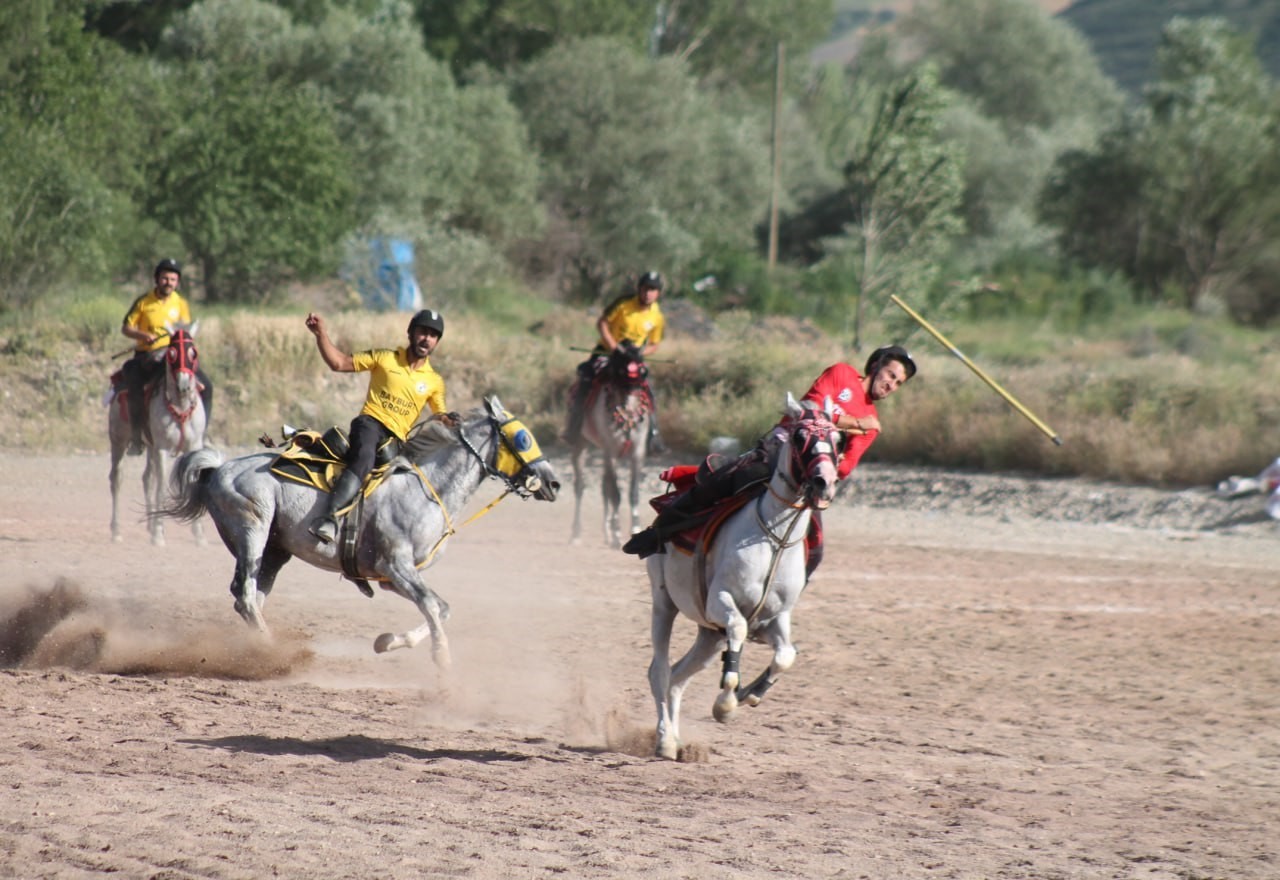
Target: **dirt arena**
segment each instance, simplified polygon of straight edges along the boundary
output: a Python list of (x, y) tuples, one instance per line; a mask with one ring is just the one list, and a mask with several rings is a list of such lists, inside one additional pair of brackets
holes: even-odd
[[(709, 716), (718, 673), (700, 674), (684, 700), (688, 763), (651, 759), (653, 712), (648, 689), (648, 587), (642, 563), (597, 544), (598, 490), (588, 491), (589, 541), (569, 547), (572, 497), (550, 504), (509, 500), (455, 537), (427, 579), (451, 604), (452, 674), (438, 674), (426, 649), (374, 655), (376, 635), (417, 625), (416, 610), (390, 593), (367, 599), (350, 583), (295, 562), (286, 567), (265, 610), (276, 640), (254, 639), (231, 609), (232, 558), (216, 539), (200, 548), (184, 526), (168, 525), (168, 547), (153, 550), (139, 521), (141, 462), (129, 460), (124, 491), (129, 513), (124, 544), (110, 543), (106, 455), (35, 458), (4, 452), (0, 473), (0, 876), (20, 878), (426, 878), (1132, 878), (1142, 880), (1280, 878), (1280, 525), (1253, 515), (1199, 530), (1108, 520), (1062, 522), (1004, 509), (879, 508), (856, 484), (894, 480), (892, 470), (864, 467), (827, 519), (828, 554), (795, 616), (799, 660), (762, 703), (721, 726)], [(764, 647), (747, 645), (744, 675), (768, 661)], [(492, 483), (475, 496), (473, 510), (497, 494)], [(938, 475), (928, 491), (947, 497), (947, 477)], [(676, 632), (680, 651), (692, 636), (687, 621)], [(1085, 498), (1125, 489), (1082, 486)]]

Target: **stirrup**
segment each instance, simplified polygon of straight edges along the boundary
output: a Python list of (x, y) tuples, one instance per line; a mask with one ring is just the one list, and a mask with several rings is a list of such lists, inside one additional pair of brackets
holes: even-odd
[(326, 516), (314, 524), (309, 528), (309, 532), (323, 544), (327, 545), (331, 544), (336, 540), (337, 528), (336, 520), (331, 516)]

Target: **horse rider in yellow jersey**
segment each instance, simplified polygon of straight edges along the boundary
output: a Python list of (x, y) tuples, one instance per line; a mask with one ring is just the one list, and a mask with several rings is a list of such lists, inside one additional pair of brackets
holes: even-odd
[[(664, 336), (665, 320), (658, 303), (663, 287), (663, 280), (659, 272), (647, 271), (637, 279), (636, 292), (615, 299), (604, 311), (596, 323), (600, 338), (588, 358), (577, 366), (577, 380), (574, 386), (563, 439), (572, 448), (580, 443), (586, 405), (595, 377), (608, 365), (610, 353), (621, 346), (634, 346), (644, 358), (656, 351)], [(657, 432), (656, 413), (651, 413), (650, 448), (660, 452), (661, 442)]]
[(408, 345), (397, 349), (375, 349), (348, 354), (338, 349), (329, 338), (324, 320), (319, 314), (309, 313), (305, 325), (314, 335), (322, 358), (333, 372), (371, 372), (367, 395), (361, 412), (351, 421), (346, 468), (336, 481), (329, 498), (329, 513), (311, 528), (311, 533), (324, 544), (331, 544), (337, 536), (336, 512), (351, 504), (374, 466), (378, 450), (390, 437), (403, 442), (424, 408), (428, 407), (450, 426), (457, 426), (457, 416), (445, 412), (445, 383), (428, 361), (444, 334), (443, 316), (432, 310), (421, 310), (414, 315), (407, 328)]
[[(122, 366), (121, 379), (126, 391), (132, 435), (128, 455), (142, 454), (142, 431), (146, 420), (145, 387), (163, 372), (162, 353), (169, 344), (168, 329), (179, 324), (191, 324), (188, 301), (178, 292), (182, 271), (176, 260), (165, 258), (158, 263), (153, 273), (154, 285), (151, 290), (135, 299), (122, 322), (121, 333), (136, 342), (134, 356)], [(213, 385), (203, 371), (197, 367), (196, 374), (201, 386), (200, 394), (205, 412), (206, 431), (211, 422)]]

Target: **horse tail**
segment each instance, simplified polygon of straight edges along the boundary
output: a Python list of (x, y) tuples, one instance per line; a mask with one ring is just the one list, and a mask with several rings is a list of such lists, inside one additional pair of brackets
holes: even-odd
[(186, 522), (194, 521), (206, 512), (208, 479), (216, 468), (223, 464), (223, 456), (218, 450), (207, 447), (183, 455), (175, 463), (170, 480), (170, 503), (159, 514)]

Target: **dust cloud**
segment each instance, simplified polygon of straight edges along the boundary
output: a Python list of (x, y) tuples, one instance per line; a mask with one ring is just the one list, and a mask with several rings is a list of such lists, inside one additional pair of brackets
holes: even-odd
[(0, 668), (48, 669), (66, 668), (78, 671), (133, 676), (177, 676), (239, 680), (260, 680), (283, 677), (305, 669), (314, 657), (303, 636), (279, 632), (270, 639), (238, 624), (188, 626), (140, 614), (90, 596), (77, 584), (63, 577), (47, 588), (32, 586), (0, 595)]

